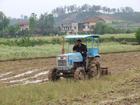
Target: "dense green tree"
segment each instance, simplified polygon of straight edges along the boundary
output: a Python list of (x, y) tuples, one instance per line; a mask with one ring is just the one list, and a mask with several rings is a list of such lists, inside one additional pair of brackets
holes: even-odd
[(104, 34), (105, 23), (101, 22), (97, 22), (95, 28), (95, 33), (98, 34)]
[(6, 16), (5, 16), (3, 12), (0, 12), (0, 34), (3, 34), (6, 28), (7, 26), (8, 28), (9, 20)]
[(84, 12), (88, 12), (89, 11), (91, 6), (87, 4), (84, 4), (81, 8), (82, 11)]
[(44, 13), (46, 14), (42, 14), (39, 19), (38, 24), (39, 33), (43, 34), (46, 35), (44, 34), (49, 34), (54, 32), (54, 18), (52, 14), (50, 14)]
[(98, 34), (103, 34), (110, 33), (111, 34), (116, 33), (116, 29), (115, 29), (110, 26), (109, 26), (103, 22), (100, 22), (96, 23), (95, 29), (95, 33)]
[(35, 33), (35, 32), (37, 25), (37, 15), (34, 13), (32, 13), (29, 19), (29, 26), (31, 33), (31, 34)]
[(103, 13), (107, 13), (108, 9), (107, 11), (107, 7), (102, 7), (102, 9)]
[(111, 12), (115, 14), (117, 10), (116, 8), (112, 8), (111, 11)]
[(19, 33), (20, 29), (19, 25), (17, 24), (18, 25), (14, 25), (8, 26), (8, 33), (11, 37), (14, 36), (15, 36)]
[(52, 14), (55, 14), (57, 16), (61, 16), (65, 15), (66, 11), (66, 9), (62, 7), (57, 7), (57, 8), (52, 10)]
[(46, 23), (47, 21), (46, 26), (47, 33), (53, 33), (54, 29), (54, 18), (52, 14), (49, 14), (47, 17)]
[(140, 28), (139, 28), (136, 33), (136, 38), (139, 44), (140, 44)]
[(130, 7), (123, 7), (125, 8), (121, 8), (121, 12), (124, 13), (133, 13), (135, 11)]

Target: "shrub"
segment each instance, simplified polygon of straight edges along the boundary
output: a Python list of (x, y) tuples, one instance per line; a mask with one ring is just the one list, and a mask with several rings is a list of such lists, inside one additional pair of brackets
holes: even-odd
[(53, 38), (51, 41), (52, 44), (61, 44), (61, 39), (59, 38)]
[(97, 22), (95, 28), (95, 33), (98, 34), (104, 34), (105, 32), (104, 31), (106, 30), (104, 30), (106, 26), (105, 23), (101, 22)]
[(112, 41), (116, 41), (115, 37), (113, 36), (111, 36), (110, 39)]
[(127, 41), (125, 40), (120, 41), (121, 44), (127, 44)]
[(135, 35), (138, 42), (140, 45), (140, 27), (136, 32), (136, 34)]

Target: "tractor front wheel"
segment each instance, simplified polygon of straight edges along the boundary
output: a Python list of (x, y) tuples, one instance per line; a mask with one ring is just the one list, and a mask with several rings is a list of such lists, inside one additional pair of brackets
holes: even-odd
[(74, 79), (77, 80), (85, 80), (86, 74), (84, 68), (80, 67), (79, 67), (75, 70), (74, 75)]
[(58, 69), (54, 68), (50, 70), (48, 74), (48, 79), (51, 81), (55, 81), (59, 79), (59, 77), (57, 77), (57, 70)]

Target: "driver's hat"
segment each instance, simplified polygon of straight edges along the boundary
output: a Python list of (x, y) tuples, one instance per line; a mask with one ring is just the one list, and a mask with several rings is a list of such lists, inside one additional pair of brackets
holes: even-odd
[(80, 39), (75, 40), (78, 42), (82, 42), (82, 40)]

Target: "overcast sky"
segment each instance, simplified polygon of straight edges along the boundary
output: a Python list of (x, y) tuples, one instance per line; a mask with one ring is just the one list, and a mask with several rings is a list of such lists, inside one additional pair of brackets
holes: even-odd
[(4, 12), (6, 16), (15, 17), (17, 18), (21, 16), (21, 14), (23, 14), (29, 16), (32, 12), (33, 14), (33, 12), (38, 14), (38, 15), (45, 12), (51, 12), (51, 10), (57, 7), (62, 6), (75, 4), (78, 5), (82, 5), (86, 3), (87, 4), (94, 5), (92, 4), (97, 5), (98, 5), (110, 7), (116, 8), (128, 6), (132, 7), (134, 10), (139, 11), (140, 11), (140, 0), (0, 0), (0, 11), (2, 11)]

